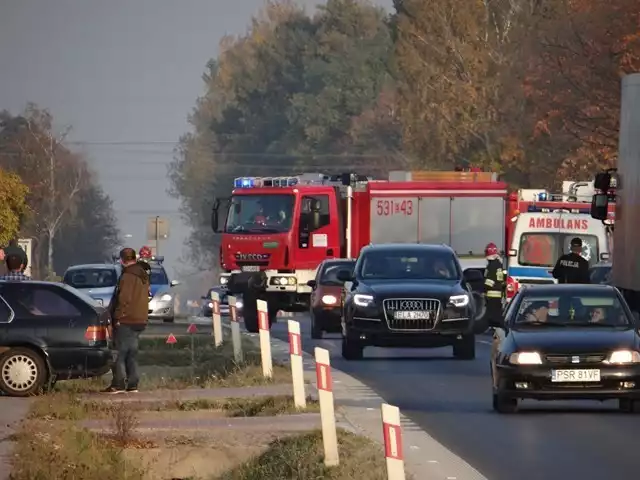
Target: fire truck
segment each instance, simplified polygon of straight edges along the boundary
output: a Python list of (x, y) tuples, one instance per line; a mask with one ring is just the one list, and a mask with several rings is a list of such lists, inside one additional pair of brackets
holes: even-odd
[[(577, 237), (583, 240), (582, 256), (592, 265), (610, 258), (610, 234), (605, 224), (591, 217), (591, 204), (594, 188), (594, 182), (563, 181), (562, 193), (553, 194), (543, 189), (522, 189), (511, 194), (508, 201), (508, 216), (506, 236), (508, 261), (506, 294), (507, 302), (515, 296), (521, 284), (547, 284), (557, 282), (550, 273), (558, 258), (563, 254), (568, 252), (571, 239)], [(614, 218), (615, 212), (612, 205), (608, 213), (610, 218)]]
[(364, 246), (373, 243), (425, 243), (450, 245), (462, 260), (484, 266), (484, 249), (487, 243), (494, 242), (503, 251), (506, 213), (507, 185), (498, 180), (495, 173), (472, 171), (437, 172), (415, 172), (393, 171), (387, 180), (376, 180), (350, 173), (335, 175), (312, 173), (280, 177), (244, 177), (235, 179), (231, 198), (215, 200), (212, 216), (212, 230), (222, 234), (219, 256), (222, 273), (220, 281), (230, 292), (244, 296), (244, 320), (247, 331), (256, 332), (258, 327), (255, 299), (263, 299), (268, 303), (270, 325), (274, 322), (278, 311), (296, 312), (308, 311), (311, 289), (307, 283), (315, 278), (316, 269), (323, 260), (330, 258), (355, 258)]

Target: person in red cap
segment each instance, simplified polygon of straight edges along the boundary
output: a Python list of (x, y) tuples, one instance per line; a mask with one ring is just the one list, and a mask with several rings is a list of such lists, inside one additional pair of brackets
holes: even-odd
[(498, 248), (494, 243), (489, 243), (485, 249), (485, 256), (487, 260), (487, 266), (485, 269), (485, 278), (484, 285), (485, 289), (486, 313), (486, 318), (491, 321), (499, 321), (502, 314), (503, 293), (505, 284), (504, 273), (502, 262)]

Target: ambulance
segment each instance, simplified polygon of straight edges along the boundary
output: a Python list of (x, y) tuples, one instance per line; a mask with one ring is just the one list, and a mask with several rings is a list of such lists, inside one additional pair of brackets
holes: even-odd
[(593, 266), (599, 262), (610, 258), (609, 230), (602, 222), (591, 217), (591, 197), (593, 193), (593, 182), (570, 182), (563, 183), (563, 194), (556, 195), (543, 190), (524, 189), (514, 193), (508, 209), (510, 217), (507, 232), (508, 257), (507, 266), (507, 301), (514, 297), (521, 284), (544, 284), (557, 283), (550, 273), (560, 256), (570, 251), (570, 243), (573, 238), (579, 238), (583, 241), (582, 256)]

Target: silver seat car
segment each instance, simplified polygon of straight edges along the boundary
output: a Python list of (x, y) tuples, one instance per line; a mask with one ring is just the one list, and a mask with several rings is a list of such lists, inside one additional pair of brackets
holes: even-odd
[(117, 283), (122, 271), (120, 264), (83, 264), (69, 267), (66, 271), (63, 277), (63, 283), (75, 288), (86, 294), (95, 300), (101, 306), (108, 307), (112, 299)]

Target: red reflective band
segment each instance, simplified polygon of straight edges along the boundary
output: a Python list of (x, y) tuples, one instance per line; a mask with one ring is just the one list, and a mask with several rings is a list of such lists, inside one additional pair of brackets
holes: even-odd
[(403, 455), (402, 434), (400, 426), (386, 423), (383, 423), (383, 431), (385, 450), (385, 457), (399, 460), (403, 460)]
[(289, 333), (289, 340), (290, 354), (293, 355), (301, 355), (301, 339), (300, 334), (293, 333)]
[(268, 316), (266, 312), (258, 311), (258, 313), (259, 329), (264, 330), (269, 330), (269, 327)]
[(230, 315), (231, 321), (236, 322), (237, 320), (237, 315), (236, 308), (235, 306), (231, 306), (229, 307), (230, 311)]
[(319, 390), (323, 390), (328, 392), (332, 392), (332, 382), (331, 369), (329, 365), (318, 363), (316, 363), (317, 385)]
[(220, 315), (220, 303), (216, 301), (213, 301), (213, 313), (217, 315)]

